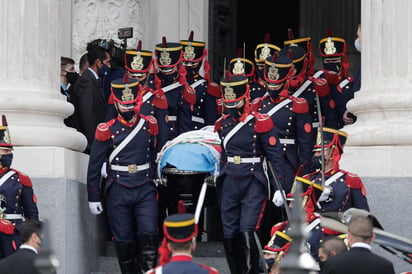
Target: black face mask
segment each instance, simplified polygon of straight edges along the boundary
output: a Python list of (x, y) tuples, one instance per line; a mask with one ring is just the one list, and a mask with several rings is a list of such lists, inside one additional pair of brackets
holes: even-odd
[(13, 158), (13, 154), (5, 154), (7, 155), (2, 155), (0, 159), (1, 164), (5, 167), (10, 167), (12, 163)]
[(66, 77), (69, 83), (73, 85), (77, 80), (79, 78), (79, 74), (76, 72), (67, 72), (66, 70)]
[(242, 112), (243, 108), (243, 107), (241, 108), (230, 108), (226, 109), (226, 113), (231, 115), (234, 119), (236, 119), (240, 117), (240, 113)]
[(322, 167), (321, 156), (313, 156), (311, 160), (312, 168), (314, 170), (321, 169)]
[(130, 110), (132, 111), (123, 112), (119, 112), (119, 113), (124, 119), (128, 121), (132, 120), (133, 117), (135, 113), (134, 114), (134, 110)]
[(334, 72), (339, 73), (341, 69), (340, 68), (340, 64), (338, 63), (324, 63), (323, 68), (324, 66), (324, 69), (328, 71), (332, 71)]

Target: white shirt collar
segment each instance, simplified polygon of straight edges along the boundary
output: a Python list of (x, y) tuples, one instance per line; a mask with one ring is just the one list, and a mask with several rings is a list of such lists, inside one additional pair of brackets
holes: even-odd
[(362, 242), (356, 242), (352, 244), (351, 248), (356, 247), (367, 248), (365, 249), (371, 250), (371, 246), (369, 244)]
[(92, 69), (89, 67), (87, 69), (92, 72), (92, 74), (96, 77), (94, 78), (99, 79), (99, 77), (97, 73)]
[(29, 249), (36, 253), (37, 255), (38, 253), (38, 251), (33, 247), (29, 245), (23, 244), (20, 246), (20, 249)]

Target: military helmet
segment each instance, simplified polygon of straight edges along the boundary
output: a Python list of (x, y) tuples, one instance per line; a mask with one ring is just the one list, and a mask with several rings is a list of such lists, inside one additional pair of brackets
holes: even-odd
[(220, 81), (221, 89), (222, 89), (223, 101), (225, 107), (230, 108), (236, 108), (242, 105), (244, 99), (249, 99), (249, 91), (248, 78), (243, 75), (229, 75)]
[(281, 49), (281, 50), (278, 55), (283, 55), (291, 59), (296, 71), (295, 75), (299, 74), (302, 70), (306, 70), (305, 59), (305, 50), (302, 48), (296, 45), (288, 45)]
[(139, 41), (136, 49), (135, 50), (131, 50), (131, 49), (126, 50), (124, 57), (125, 61), (125, 67), (131, 76), (135, 76), (138, 77), (142, 76), (150, 70), (152, 66), (153, 62), (153, 52), (148, 50), (142, 50), (142, 43), (143, 42)]
[(343, 38), (337, 37), (328, 36), (328, 37), (321, 39), (319, 45), (319, 51), (321, 56), (324, 57), (335, 57), (342, 56), (346, 54), (346, 42)]
[(323, 137), (323, 144), (325, 148), (328, 148), (333, 146), (337, 146), (339, 148), (341, 155), (343, 152), (343, 148), (346, 142), (348, 135), (347, 133), (341, 130), (333, 129), (334, 128), (323, 127), (322, 130), (318, 129), (318, 131), (315, 145), (313, 151), (319, 151), (321, 150), (322, 142), (322, 135)]
[(6, 116), (4, 115), (2, 115), (2, 124), (0, 127), (0, 148), (7, 149), (13, 149), (13, 146), (11, 142), (10, 132), (9, 131)]
[(117, 79), (111, 82), (111, 87), (112, 97), (114, 101), (118, 103), (121, 107), (125, 109), (129, 109), (133, 108), (138, 100), (138, 84), (139, 84), (138, 80), (129, 77), (127, 73), (121, 78)]
[(187, 213), (183, 213), (181, 214), (176, 214), (170, 215), (164, 220), (163, 227), (164, 234), (167, 239), (172, 241), (181, 243), (190, 241), (194, 237), (198, 234), (198, 228), (195, 222), (195, 218), (193, 214)]
[(255, 69), (254, 63), (250, 60), (246, 58), (238, 57), (236, 58), (232, 58), (229, 62), (229, 75), (232, 76), (237, 75), (241, 75), (246, 76), (250, 81), (254, 77)]
[(191, 66), (198, 63), (202, 61), (205, 56), (205, 49), (206, 43), (201, 41), (194, 41), (193, 39), (194, 33), (195, 32), (191, 31), (188, 40), (180, 40), (180, 44), (183, 46), (182, 51), (183, 51), (183, 55), (182, 60), (184, 65), (189, 66)]
[(266, 34), (264, 39), (264, 43), (258, 44), (255, 49), (254, 53), (255, 61), (256, 65), (264, 65), (266, 57), (273, 56), (275, 52), (279, 52), (281, 49), (277, 46), (273, 44), (270, 43), (270, 34)]
[(171, 69), (176, 66), (181, 62), (182, 54), (182, 47), (183, 47), (180, 43), (172, 42), (167, 42), (165, 37), (162, 38), (162, 43), (157, 44), (155, 47), (156, 62), (158, 67), (162, 69)]
[(297, 46), (302, 48), (305, 50), (305, 54), (310, 54), (312, 50), (311, 37), (307, 37), (295, 38), (292, 29), (288, 29), (288, 40), (284, 41), (284, 46)]
[(291, 71), (293, 63), (287, 56), (280, 55), (276, 52), (273, 56), (269, 56), (265, 61), (265, 68), (264, 77), (266, 82), (270, 85), (275, 85), (280, 84), (286, 81), (291, 75)]

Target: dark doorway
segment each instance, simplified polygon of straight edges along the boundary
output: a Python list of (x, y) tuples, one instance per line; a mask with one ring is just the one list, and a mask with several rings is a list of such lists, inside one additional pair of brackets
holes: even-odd
[[(263, 43), (266, 34), (270, 34), (270, 42), (275, 45), (282, 47), (284, 41), (288, 39), (288, 27), (295, 31), (295, 36), (299, 34), (300, 11), (299, 6), (299, 0), (278, 1), (256, 0), (251, 1), (239, 1), (239, 7), (237, 20), (238, 22), (238, 31), (237, 48), (243, 48), (245, 45), (245, 57), (253, 61), (254, 61), (254, 52), (256, 45)], [(231, 57), (236, 57), (237, 52), (233, 52)]]
[(321, 65), (318, 50), (319, 39), (326, 37), (326, 30), (330, 27), (333, 35), (344, 38), (347, 43), (347, 54), (350, 62), (349, 75), (353, 75), (360, 62), (360, 55), (354, 48), (353, 44), (356, 37), (357, 26), (360, 22), (360, 0), (297, 0), (279, 1), (257, 0), (249, 1), (227, 0), (209, 0), (209, 58), (211, 65), (211, 75), (213, 80), (218, 82), (223, 74), (224, 66), (224, 61), (237, 56), (238, 49), (244, 47), (245, 57), (254, 61), (253, 53), (256, 46), (264, 41), (265, 34), (270, 32), (271, 42), (281, 48), (284, 41), (288, 39), (288, 28), (292, 29), (296, 38), (312, 36), (312, 46), (316, 61), (315, 65), (316, 69)]

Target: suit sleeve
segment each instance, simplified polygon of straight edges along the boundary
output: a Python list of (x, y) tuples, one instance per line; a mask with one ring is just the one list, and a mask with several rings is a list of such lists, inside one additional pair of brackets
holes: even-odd
[(88, 149), (91, 145), (92, 144), (96, 127), (96, 116), (94, 111), (95, 107), (95, 102), (94, 93), (95, 85), (90, 79), (86, 79), (80, 78), (81, 80), (78, 87), (76, 91), (77, 102), (78, 106), (79, 117), (82, 130), (88, 141)]

